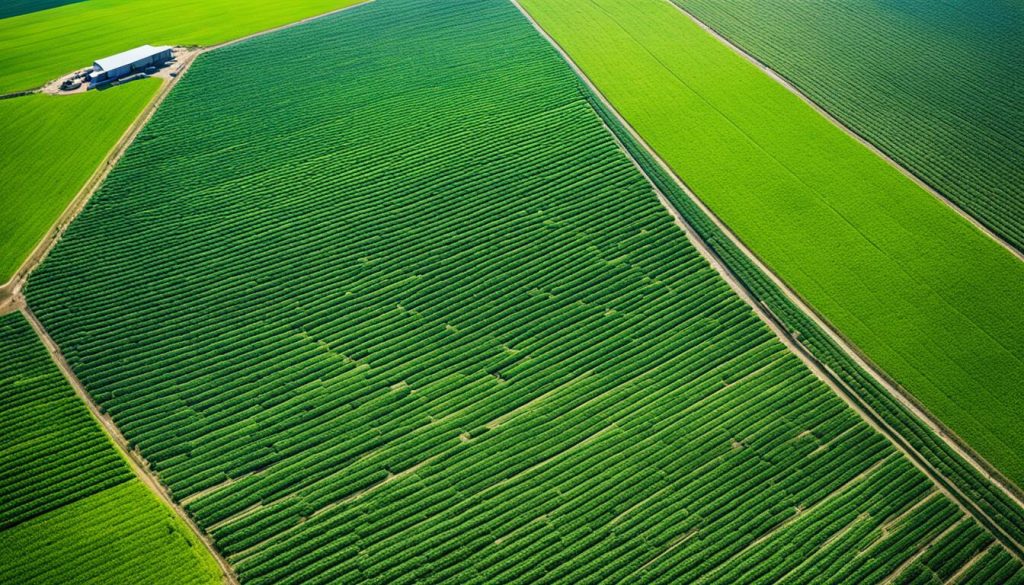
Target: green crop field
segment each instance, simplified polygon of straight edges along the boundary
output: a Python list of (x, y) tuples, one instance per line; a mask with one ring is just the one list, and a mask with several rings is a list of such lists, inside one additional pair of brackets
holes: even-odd
[(840, 2), (807, 2), (799, 0), (675, 0), (679, 4), (794, 83), (812, 99), (1020, 249), (1024, 250), (1024, 87), (1024, 3), (1011, 1), (933, 2), (922, 0), (891, 2), (860, 0)]
[(0, 582), (15, 584), (77, 583), (86, 584), (136, 583), (178, 585), (219, 583), (219, 568), (192, 533), (139, 482), (63, 378), (26, 320), (19, 315), (0, 316), (0, 494)]
[(8, 280), (37, 245), (159, 88), (158, 80), (143, 80), (104, 90), (66, 96), (36, 95), (0, 100), (0, 125), (4, 130), (4, 138), (0, 143), (0, 173), (5, 178), (0, 196), (0, 284)]
[(0, 18), (5, 18), (52, 8), (63, 5), (72, 3), (86, 1), (84, 0), (6, 0), (0, 7)]
[(87, 0), (46, 10), (0, 19), (0, 94), (37, 87), (64, 74), (89, 66), (94, 60), (144, 44), (161, 45), (213, 45), (355, 4), (360, 0), (168, 0)]
[(1024, 429), (1018, 417), (1024, 406), (1019, 386), (1024, 374), (1024, 264), (755, 67), (712, 37), (666, 0), (525, 0), (521, 2), (566, 51), (626, 119), (712, 210), (763, 260), (855, 344), (997, 468), (1024, 486)]
[[(970, 583), (1024, 579), (1022, 564), (804, 366), (769, 330), (688, 241), (598, 117), (569, 68), (511, 4), (503, 0), (380, 0), (348, 12), (202, 55), (26, 287), (27, 299), (89, 390), (234, 565), (243, 583), (624, 582), (942, 582), (963, 569)], [(316, 66), (296, 66), (296, 55), (315, 55)], [(253, 70), (261, 71), (267, 82), (251, 84)]]

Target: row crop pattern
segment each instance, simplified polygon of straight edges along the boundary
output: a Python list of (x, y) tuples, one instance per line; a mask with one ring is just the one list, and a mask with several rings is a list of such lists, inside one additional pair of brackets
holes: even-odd
[[(795, 357), (687, 241), (591, 107), (569, 69), (510, 3), (499, 0), (380, 0), (347, 12), (200, 56), (26, 288), (29, 301), (87, 387), (248, 583), (419, 582), (691, 582), (697, 579), (814, 581), (836, 569), (881, 580), (969, 518)], [(253, 85), (250, 72), (259, 70), (267, 82)]]
[(784, 76), (826, 110), (942, 193), (1020, 250), (1024, 250), (1024, 120), (1020, 107), (1024, 94), (1020, 80), (1024, 75), (1024, 45), (1019, 41), (1024, 25), (1024, 7), (1011, 2), (949, 4), (912, 0), (893, 5), (860, 0), (840, 3), (812, 4), (791, 0), (672, 0)]
[(590, 103), (647, 175), (709, 247), (758, 302), (762, 303), (821, 364), (862, 400), (948, 480), (966, 495), (1016, 543), (1024, 543), (1024, 511), (1006, 494), (948, 445), (862, 368), (827, 334), (783, 293), (776, 284), (751, 261), (690, 198), (677, 183), (633, 136), (604, 103), (585, 88)]
[(52, 362), (27, 321), (19, 313), (0, 317), (0, 531), (37, 516), (131, 479), (131, 473)]

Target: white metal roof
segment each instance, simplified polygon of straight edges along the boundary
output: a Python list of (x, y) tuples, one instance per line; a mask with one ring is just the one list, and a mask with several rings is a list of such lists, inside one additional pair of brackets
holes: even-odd
[(139, 47), (94, 61), (94, 68), (100, 71), (109, 71), (124, 66), (128, 65), (172, 48), (168, 46), (159, 46), (155, 47), (148, 45), (144, 45)]

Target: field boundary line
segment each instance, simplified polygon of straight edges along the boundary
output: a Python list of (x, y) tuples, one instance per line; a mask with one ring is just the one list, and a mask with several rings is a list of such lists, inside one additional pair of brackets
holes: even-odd
[(168, 488), (151, 472), (148, 462), (135, 450), (131, 448), (127, 440), (110, 416), (102, 412), (97, 404), (74, 373), (59, 347), (44, 328), (42, 324), (27, 306), (23, 302), (19, 302), (19, 310), (28, 321), (46, 348), (52, 360), (87, 408), (92, 417), (108, 437), (127, 463), (136, 477), (183, 521), (203, 545), (219, 566), (222, 576), (222, 581), (234, 585), (240, 584), (231, 566), (216, 548), (211, 539), (172, 497)]
[(28, 277), (38, 265), (42, 263), (73, 221), (75, 220), (121, 158), (176, 84), (185, 74), (199, 53), (194, 52), (187, 55), (176, 76), (167, 82), (162, 82), (161, 86), (153, 98), (144, 108), (109, 151), (104, 159), (81, 188), (33, 250), (7, 282), (0, 287), (0, 307), (18, 297)]
[(201, 48), (200, 52), (207, 52), (230, 46), (257, 37), (277, 32), (337, 14), (354, 8), (372, 3), (375, 0), (362, 0), (362, 1), (333, 10), (308, 17), (301, 20), (291, 22), (272, 28), (260, 31), (241, 37), (216, 44), (207, 46)]
[[(753, 294), (687, 222), (622, 144), (613, 131), (605, 125), (608, 131), (629, 159), (647, 180), (659, 200), (698, 251), (785, 345), (792, 350), (816, 376), (824, 382), (869, 425), (884, 436), (958, 506), (977, 520), (1004, 545), (1009, 552), (1020, 560), (1024, 556), (1023, 547), (983, 512), (978, 505), (940, 472), (882, 417), (826, 365), (820, 362), (786, 327), (767, 305), (756, 300)], [(509, 0), (563, 59), (580, 80), (609, 110), (637, 142), (715, 225), (761, 271), (768, 276), (775, 286), (819, 327), (862, 368), (917, 418), (921, 419), (931, 431), (1019, 506), (1024, 507), (1020, 497), (958, 444), (951, 440), (952, 432), (942, 430), (935, 421), (907, 399), (888, 378), (883, 376), (856, 351), (799, 297), (722, 223), (643, 139), (609, 102), (564, 50), (533, 18), (516, 0)]]
[[(335, 14), (359, 6), (373, 2), (373, 0), (362, 0), (362, 1), (326, 12), (314, 15), (271, 28), (260, 30), (238, 38), (232, 39), (211, 45), (175, 45), (192, 49), (196, 54), (224, 47), (255, 37), (275, 32)], [(43, 92), (45, 87), (60, 79), (59, 77), (34, 87), (0, 94), (0, 100), (14, 98)]]
[[(936, 435), (949, 447), (991, 483), (996, 486), (1019, 507), (1024, 509), (1024, 492), (987, 461), (941, 421), (930, 413), (912, 394), (891, 378), (852, 342), (833, 326), (771, 269), (706, 205), (612, 105), (561, 47), (532, 17), (516, 0), (510, 0), (558, 52), (592, 93), (623, 126), (637, 144), (641, 146), (665, 173), (688, 197), (728, 240), (763, 274), (769, 278), (773, 285), (835, 343), (842, 351), (914, 416), (926, 424), (931, 432)], [(771, 309), (761, 301), (756, 302), (771, 314)], [(785, 324), (772, 313), (772, 318), (780, 322), (788, 334)], [(717, 258), (717, 254), (707, 246), (708, 252)], [(690, 230), (696, 237), (697, 231)], [(668, 206), (675, 209), (669, 201)]]
[[(108, 436), (128, 464), (134, 474), (189, 527), (217, 563), (221, 572), (221, 581), (230, 585), (240, 585), (233, 567), (219, 551), (208, 533), (204, 531), (173, 497), (168, 489), (150, 470), (148, 462), (137, 452), (129, 448), (129, 443), (112, 419), (101, 411), (72, 369), (58, 346), (29, 307), (23, 294), (23, 288), (32, 272), (42, 263), (87, 204), (178, 82), (183, 78), (197, 57), (201, 54), (368, 4), (374, 0), (365, 0), (344, 7), (222, 43), (189, 51), (185, 56), (175, 76), (163, 83), (154, 96), (121, 136), (36, 246), (7, 282), (0, 284), (0, 315), (20, 311), (31, 325), (46, 348), (51, 358), (92, 416)], [(0, 99), (38, 93), (40, 88), (0, 96)]]
[[(18, 296), (28, 277), (50, 252), (98, 189), (143, 128), (150, 120), (176, 83), (184, 76), (196, 58), (202, 54), (333, 15), (374, 2), (371, 0), (364, 0), (341, 8), (214, 45), (192, 48), (185, 56), (176, 76), (165, 82), (107, 154), (107, 155), (32, 251), (7, 282), (0, 284), (0, 315), (13, 311), (14, 298)], [(17, 97), (41, 92), (41, 87), (17, 93)], [(9, 95), (0, 97), (12, 97), (16, 95)]]
[(835, 126), (870, 150), (921, 188), (948, 206), (963, 218), (1024, 263), (1024, 251), (1019, 250), (1009, 243), (987, 226), (937, 190), (920, 177), (905, 167), (875, 145), (865, 137), (836, 118), (787, 79), (760, 60), (721, 34), (714, 28), (697, 17), (692, 13), (672, 0), (664, 0), (717, 40), (742, 57), (799, 98)]
[(0, 95), (0, 100), (6, 99), (10, 99), (43, 92), (42, 91), (42, 86), (26, 90), (21, 90), (7, 93)]

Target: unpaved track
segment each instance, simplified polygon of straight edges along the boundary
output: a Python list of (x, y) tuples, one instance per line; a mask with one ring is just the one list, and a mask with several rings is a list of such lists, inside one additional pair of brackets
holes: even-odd
[[(74, 389), (93, 417), (122, 454), (137, 477), (175, 512), (204, 545), (220, 567), (224, 583), (238, 585), (239, 581), (232, 567), (218, 551), (210, 538), (172, 497), (169, 490), (151, 470), (147, 461), (137, 452), (131, 449), (127, 440), (111, 418), (103, 413), (74, 373), (58, 346), (28, 307), (22, 291), (29, 275), (46, 257), (62, 236), (67, 228), (82, 210), (172, 89), (185, 74), (196, 57), (200, 54), (259, 36), (272, 33), (367, 4), (374, 0), (365, 0), (359, 3), (216, 45), (187, 52), (183, 57), (176, 76), (164, 82), (154, 97), (114, 146), (100, 165), (33, 251), (8, 282), (0, 286), (0, 315), (20, 311), (29, 322), (50, 354), (54, 362)], [(15, 95), (34, 93), (39, 90), (15, 93)]]
[[(121, 451), (137, 476), (171, 507), (205, 545), (221, 567), (226, 583), (239, 583), (229, 563), (219, 554), (211, 540), (173, 499), (167, 489), (149, 469), (148, 463), (136, 452), (130, 449), (127, 441), (111, 418), (102, 414), (72, 370), (58, 347), (25, 303), (21, 290), (27, 277), (46, 256), (104, 179), (198, 54), (297, 25), (366, 4), (368, 1), (197, 51), (191, 54), (177, 77), (162, 86), (155, 98), (117, 143), (104, 163), (87, 183), (12, 279), (0, 288), (0, 314), (20, 310), (29, 321), (59, 367), (94, 417)], [(824, 381), (869, 424), (885, 436), (919, 468), (935, 482), (939, 489), (1006, 543), (1008, 552), (1021, 559), (1020, 545), (1004, 534), (957, 487), (947, 488), (947, 481), (872, 411), (865, 411), (858, 404), (860, 399), (851, 397), (832, 373), (819, 367), (816, 359), (792, 337), (781, 322), (754, 298), (688, 225), (663, 194), (658, 192), (658, 198), (697, 249), (769, 326), (780, 340), (796, 353), (820, 379)], [(923, 419), (942, 439), (1022, 506), (1021, 499), (993, 476), (985, 466), (950, 439), (951, 435), (912, 403), (859, 354), (757, 259), (686, 186), (617, 112), (569, 57), (515, 0), (510, 0), (562, 57), (637, 140), (716, 224), (776, 285), (864, 368), (916, 415)], [(934, 195), (949, 204), (959, 213), (1024, 261), (1021, 254), (862, 138), (834, 119), (780, 77), (687, 13), (691, 18), (729, 46), (756, 64), (853, 137), (864, 144)]]
[[(214, 45), (191, 50), (185, 53), (177, 70), (177, 76), (165, 82), (152, 100), (120, 138), (100, 165), (49, 230), (11, 278), (0, 287), (0, 314), (10, 311), (6, 307), (19, 293), (30, 273), (42, 262), (70, 224), (82, 210), (144, 126), (150, 119), (174, 86), (186, 73), (194, 60), (198, 55), (236, 44), (246, 40), (287, 29), (367, 4), (374, 0), (365, 0), (359, 3), (347, 6), (339, 9)], [(39, 88), (25, 92), (18, 92), (18, 95), (37, 93)]]
[(104, 160), (75, 196), (47, 233), (7, 283), (0, 287), (0, 313), (4, 303), (19, 296), (22, 288), (29, 275), (45, 258), (102, 183), (144, 126), (148, 122), (174, 86), (184, 76), (198, 52), (193, 52), (184, 57), (176, 77), (162, 83), (153, 100), (148, 104), (115, 144)]
[[(866, 422), (884, 436), (938, 487), (948, 497), (1001, 541), (1009, 552), (1020, 560), (1024, 560), (1024, 548), (987, 516), (971, 498), (950, 481), (937, 469), (836, 375), (810, 352), (764, 304), (759, 302), (710, 247), (706, 245), (623, 146), (619, 143), (620, 147), (651, 184), (659, 200), (695, 247), (743, 300), (747, 302), (783, 343), (794, 352), (815, 375), (824, 382)], [(1018, 495), (990, 471), (990, 467), (951, 439), (952, 433), (940, 425), (904, 396), (903, 391), (871, 365), (772, 272), (713, 214), (617, 111), (562, 48), (532, 17), (516, 0), (510, 0), (543, 38), (547, 40), (583, 82), (686, 194), (747, 257), (763, 272), (768, 275), (779, 289), (833, 339), (853, 359), (916, 416), (921, 419), (946, 443), (1020, 506), (1024, 506)]]
[(693, 14), (671, 0), (665, 0), (720, 42), (754, 65), (799, 98), (838, 128), (873, 152), (924, 190), (947, 205), (975, 227), (984, 233), (1020, 260), (1024, 262), (1024, 252), (1017, 249), (951, 200), (937, 191), (922, 179), (893, 159), (863, 136), (847, 126), (802, 92), (787, 79), (722, 35), (716, 30), (699, 19)]
[(136, 451), (131, 449), (127, 440), (110, 417), (102, 412), (72, 370), (57, 345), (50, 337), (36, 317), (27, 306), (21, 304), (19, 309), (29, 322), (46, 347), (54, 362), (74, 389), (79, 398), (84, 402), (94, 419), (109, 436), (137, 477), (183, 520), (220, 566), (224, 582), (235, 585), (239, 583), (232, 568), (216, 549), (212, 541), (174, 500), (169, 491), (151, 471), (148, 462)]

